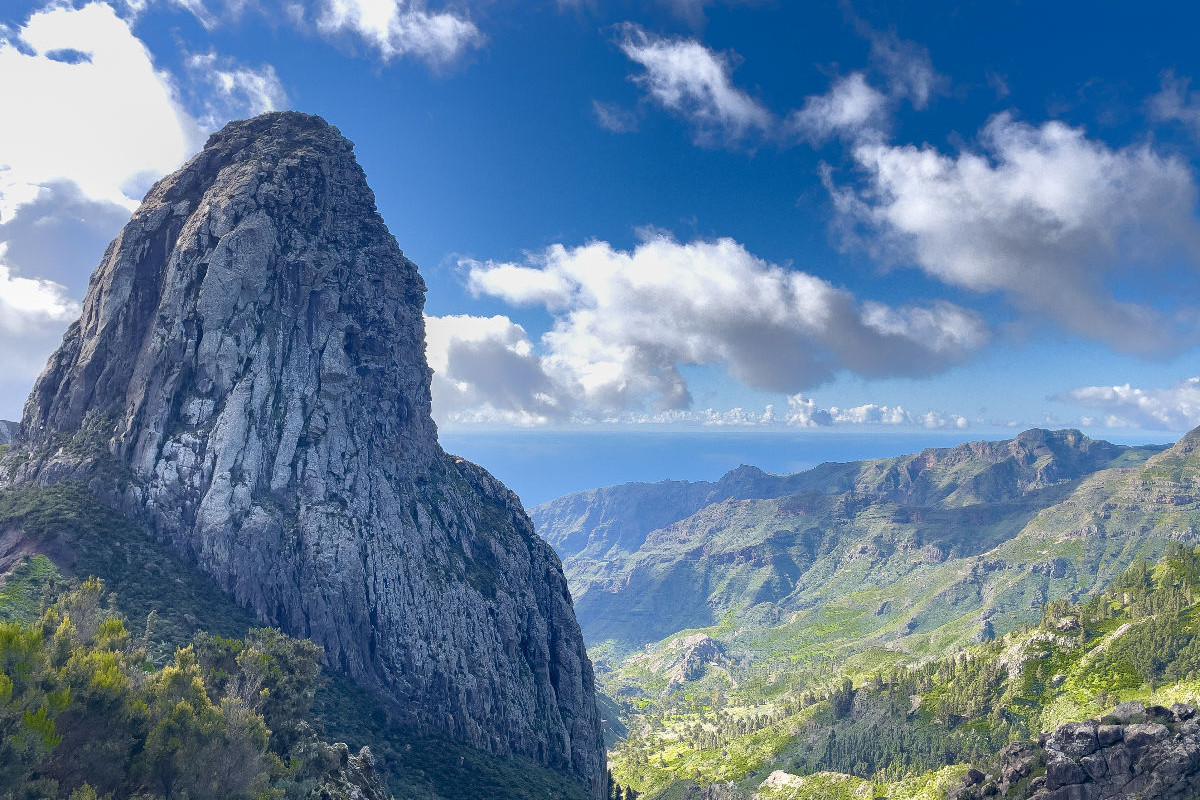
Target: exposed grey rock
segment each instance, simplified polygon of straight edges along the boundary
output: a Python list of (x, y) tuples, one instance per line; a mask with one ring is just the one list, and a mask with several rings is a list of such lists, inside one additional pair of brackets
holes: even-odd
[(665, 674), (672, 686), (695, 680), (705, 674), (712, 665), (726, 666), (731, 663), (720, 643), (703, 633), (698, 633), (675, 639), (668, 644), (664, 652), (649, 660), (649, 665), (656, 673)]
[[(1161, 718), (1164, 712), (1171, 716), (1171, 722), (1133, 722), (1123, 725), (1103, 725), (1091, 720), (1064, 725), (1042, 739), (1040, 744), (1022, 743), (1007, 746), (998, 756), (996, 766), (1000, 779), (980, 781), (966, 778), (947, 796), (956, 800), (967, 800), (992, 796), (1028, 800), (1114, 800), (1118, 798), (1143, 798), (1147, 800), (1192, 800), (1200, 795), (1200, 726), (1191, 721), (1197, 712), (1194, 706), (1177, 704), (1169, 710), (1156, 706), (1146, 709), (1141, 703), (1121, 703), (1111, 716), (1118, 719)], [(1033, 774), (1044, 764), (1045, 775)]]
[(537, 537), (516, 496), (482, 469), (441, 451), (431, 416), (423, 321), (424, 282), (387, 231), (348, 141), (318, 117), (282, 112), (228, 125), (187, 165), (155, 185), (93, 274), (79, 321), (72, 326), (26, 402), (22, 432), (5, 460), (12, 482), (82, 480), (127, 513), (137, 516), (264, 620), (322, 644), (331, 662), (377, 693), (404, 722), (499, 754), (518, 754), (577, 777), (597, 796), (604, 792), (605, 764), (591, 671), (557, 556)]
[(5, 445), (10, 444), (15, 437), (19, 427), (19, 423), (4, 420), (0, 420), (0, 445)]
[(1142, 703), (1135, 701), (1128, 701), (1119, 704), (1112, 710), (1111, 715), (1119, 720), (1123, 723), (1138, 722), (1146, 720), (1146, 707)]
[(1099, 746), (1097, 739), (1097, 723), (1091, 721), (1066, 724), (1056, 730), (1049, 738), (1046, 745), (1047, 750), (1060, 752), (1072, 759), (1076, 760), (1095, 752)]
[(313, 800), (388, 800), (389, 795), (380, 777), (374, 757), (368, 747), (362, 747), (357, 755), (351, 755), (349, 748), (345, 743), (329, 744), (318, 740), (315, 734), (304, 725), (305, 738), (296, 744), (288, 754), (304, 766), (299, 776), (309, 790), (307, 796)]

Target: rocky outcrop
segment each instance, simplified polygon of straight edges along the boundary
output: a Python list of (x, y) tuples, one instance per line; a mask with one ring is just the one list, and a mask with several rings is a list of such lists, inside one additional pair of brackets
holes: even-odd
[(646, 658), (647, 666), (654, 672), (668, 678), (669, 685), (674, 686), (693, 681), (703, 676), (713, 666), (728, 666), (731, 662), (720, 643), (702, 632), (672, 639), (660, 652)]
[(578, 777), (596, 795), (604, 791), (604, 757), (591, 671), (558, 558), (536, 535), (516, 496), (482, 469), (441, 451), (430, 412), (430, 372), (424, 356), (423, 281), (387, 231), (349, 142), (320, 118), (282, 112), (228, 125), (187, 165), (155, 185), (93, 274), (79, 322), (72, 325), (28, 399), (19, 436), (0, 465), (14, 483), (80, 481), (150, 527), (262, 620), (322, 644), (331, 663), (374, 691), (403, 723), (500, 754), (517, 754)]
[(13, 439), (16, 435), (19, 427), (19, 423), (4, 420), (0, 420), (0, 445), (5, 445), (10, 444)]
[(1132, 702), (1120, 704), (1112, 714), (1098, 721), (1094, 720), (1065, 724), (1036, 743), (1010, 744), (1000, 753), (993, 776), (972, 769), (962, 785), (948, 795), (949, 800), (968, 800), (985, 797), (1026, 798), (1030, 800), (1108, 800), (1112, 798), (1142, 798), (1157, 800), (1188, 800), (1200, 796), (1200, 723), (1195, 706), (1176, 703), (1171, 709)]
[(369, 748), (363, 746), (357, 755), (351, 755), (348, 747), (345, 743), (328, 744), (317, 739), (310, 731), (307, 739), (297, 744), (292, 753), (303, 766), (304, 774), (298, 776), (306, 786), (312, 786), (307, 795), (314, 800), (387, 800), (389, 795), (381, 780), (375, 759)]

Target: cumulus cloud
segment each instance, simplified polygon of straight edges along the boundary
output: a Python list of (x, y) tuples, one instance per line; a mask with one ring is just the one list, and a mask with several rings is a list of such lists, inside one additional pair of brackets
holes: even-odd
[(267, 63), (258, 68), (244, 67), (232, 58), (210, 51), (206, 53), (189, 55), (186, 63), (191, 83), (203, 109), (200, 123), (207, 128), (215, 128), (230, 119), (242, 116), (252, 116), (288, 107), (287, 94), (273, 67)]
[(985, 326), (975, 313), (942, 301), (923, 307), (859, 303), (852, 295), (815, 276), (764, 262), (730, 239), (681, 243), (663, 234), (647, 233), (645, 241), (630, 251), (620, 251), (603, 241), (572, 248), (556, 245), (519, 263), (464, 261), (470, 289), (517, 305), (542, 306), (554, 315), (554, 325), (540, 340), (542, 370), (581, 407), (619, 411), (651, 403), (663, 410), (689, 408), (693, 398), (681, 368), (692, 365), (717, 365), (750, 387), (790, 393), (821, 384), (843, 370), (870, 377), (931, 374), (965, 359), (988, 339)]
[(467, 18), (448, 11), (429, 11), (421, 0), (322, 0), (316, 22), (319, 31), (325, 35), (354, 34), (375, 50), (385, 62), (401, 57), (409, 56), (421, 59), (435, 66), (442, 66), (453, 62), (469, 49), (480, 46), (485, 38), (478, 27)]
[(819, 407), (813, 399), (800, 394), (788, 395), (788, 410), (784, 417), (783, 423), (792, 427), (826, 427), (836, 425), (899, 426), (933, 429), (965, 429), (969, 427), (969, 421), (961, 415), (930, 410), (920, 413), (911, 413), (898, 405), (892, 406), (874, 403), (845, 408), (835, 406), (825, 409)]
[(1101, 417), (1084, 417), (1081, 424), (1114, 427), (1131, 427), (1183, 431), (1200, 425), (1200, 377), (1192, 377), (1165, 388), (1140, 389), (1127, 384), (1112, 386), (1090, 386), (1073, 389), (1054, 398), (1063, 402), (1068, 402), (1099, 410)]
[(787, 125), (795, 134), (816, 144), (820, 144), (834, 137), (857, 138), (865, 133), (877, 131), (885, 125), (889, 99), (881, 92), (868, 84), (863, 72), (856, 72), (835, 81), (829, 92), (823, 95), (810, 96), (802, 109), (793, 112), (788, 116)]
[(733, 84), (731, 75), (733, 67), (729, 56), (715, 52), (693, 39), (658, 37), (633, 24), (628, 23), (620, 27), (618, 45), (627, 57), (645, 69), (633, 78), (656, 103), (690, 121), (696, 130), (696, 141), (703, 144), (738, 140), (751, 131), (766, 131), (774, 124), (772, 114), (757, 101)]
[(833, 417), (829, 410), (819, 407), (814, 399), (806, 397), (799, 393), (787, 396), (788, 408), (783, 420), (787, 426), (796, 427), (826, 427), (833, 424)]
[(620, 405), (598, 401), (574, 372), (563, 369), (553, 350), (533, 342), (524, 328), (506, 316), (426, 316), (427, 359), (433, 372), (432, 395), (434, 417), (441, 426), (497, 425), (531, 427), (559, 424), (587, 425), (602, 424), (637, 426), (695, 426), (717, 428), (753, 428), (878, 426), (938, 429), (966, 429), (970, 423), (960, 415), (931, 410), (911, 414), (901, 406), (871, 403), (853, 407), (820, 407), (814, 400), (799, 393), (786, 396), (787, 408), (780, 414), (773, 403), (758, 409), (739, 407), (719, 409), (686, 407), (646, 409), (636, 404)]
[[(170, 80), (156, 69), (146, 48), (108, 4), (92, 3), (77, 10), (60, 5), (32, 15), (14, 36), (0, 41), (0, 108), (4, 108), (6, 123), (0, 127), (0, 220), (9, 218), (20, 204), (33, 200), (43, 185), (62, 178), (74, 181), (88, 198), (113, 202), (132, 208), (148, 180), (178, 165), (200, 139), (200, 129), (178, 107)], [(72, 50), (84, 56), (64, 62), (55, 55)], [(120, 120), (122, 124), (97, 124), (98, 120)]]
[(1184, 349), (1197, 341), (1200, 321), (1193, 310), (1165, 312), (1150, 305), (1116, 298), (1109, 282), (1132, 267), (1151, 265), (1176, 253), (1197, 254), (1196, 186), (1189, 166), (1177, 158), (1161, 156), (1144, 144), (1117, 149), (1087, 138), (1082, 130), (1053, 121), (1036, 128), (1004, 114), (993, 118), (981, 132), (983, 151), (946, 155), (929, 146), (898, 146), (875, 141), (860, 142), (851, 152), (867, 183), (858, 191), (829, 185), (844, 220), (863, 223), (892, 258), (913, 264), (946, 283), (981, 292), (1002, 291), (1022, 309), (1058, 321), (1067, 331), (1106, 342), (1119, 351), (1153, 355)]
[(1182, 123), (1196, 138), (1200, 139), (1200, 92), (1189, 91), (1190, 79), (1185, 77), (1177, 77), (1171, 71), (1163, 74), (1161, 91), (1149, 99), (1148, 106), (1151, 117), (1159, 121)]
[(540, 425), (565, 419), (570, 410), (569, 393), (546, 373), (524, 328), (502, 315), (489, 317), (450, 315), (442, 317), (426, 316), (427, 359), (434, 373), (432, 387), (435, 418), (441, 423), (502, 423), (521, 426)]

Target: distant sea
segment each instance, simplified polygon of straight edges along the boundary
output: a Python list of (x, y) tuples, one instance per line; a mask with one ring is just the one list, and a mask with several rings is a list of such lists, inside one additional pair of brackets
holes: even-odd
[[(650, 482), (669, 480), (714, 481), (741, 464), (750, 464), (770, 473), (787, 474), (805, 470), (824, 462), (840, 462), (904, 455), (930, 447), (952, 447), (967, 441), (1011, 439), (1018, 431), (991, 432), (959, 431), (842, 433), (813, 431), (724, 432), (602, 431), (570, 432), (524, 431), (500, 432), (467, 432), (460, 430), (441, 433), (440, 440), (446, 450), (485, 467), (518, 494), (527, 508), (571, 492), (637, 481)], [(1170, 443), (1179, 437), (1170, 433), (1085, 431), (1091, 436), (1123, 444)]]

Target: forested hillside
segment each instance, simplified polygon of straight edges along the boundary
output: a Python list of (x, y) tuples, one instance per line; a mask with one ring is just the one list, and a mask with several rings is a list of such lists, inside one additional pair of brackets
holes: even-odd
[[(15, 750), (0, 758), (0, 798), (90, 798), (91, 788), (121, 798), (137, 793), (167, 798), (188, 797), (348, 797), (352, 786), (366, 786), (358, 774), (374, 773), (379, 793), (418, 800), (472, 800), (479, 797), (580, 800), (586, 795), (576, 783), (525, 760), (499, 758), (446, 739), (397, 726), (375, 699), (325, 664), (317, 646), (264, 628), (201, 573), (135, 523), (106, 506), (81, 485), (62, 484), (0, 492), (0, 701), (0, 739)], [(238, 778), (229, 784), (185, 766), (215, 760), (238, 765)], [(179, 764), (178, 772), (163, 777), (151, 763)], [(351, 760), (363, 745), (370, 747), (374, 762)]]
[[(1032, 431), (1006, 442), (976, 443), (894, 459), (823, 466), (799, 475), (771, 476), (744, 466), (716, 484), (636, 484), (565, 497), (532, 513), (562, 555), (603, 689), (630, 730), (613, 751), (615, 781), (655, 798), (795, 798), (842, 797), (941, 798), (964, 787), (970, 767), (995, 771), (997, 753), (1072, 721), (1100, 718), (1125, 700), (1164, 706), (1200, 696), (1200, 431), (1167, 448), (1121, 448), (1068, 431)], [(1003, 790), (1022, 798), (1047, 757), (1039, 765)]]
[[(1138, 562), (1103, 591), (1076, 602), (1061, 600), (1045, 605), (1040, 622), (946, 657), (909, 665), (891, 653), (879, 652), (838, 674), (834, 669), (824, 681), (796, 681), (784, 673), (769, 682), (708, 681), (670, 703), (648, 703), (635, 719), (630, 736), (614, 751), (616, 779), (658, 798), (690, 796), (688, 786), (716, 786), (723, 797), (814, 798), (836, 796), (942, 799), (974, 765), (988, 770), (996, 754), (1009, 743), (1036, 740), (1040, 733), (1072, 721), (1102, 717), (1123, 701), (1140, 700), (1148, 706), (1200, 701), (1200, 550), (1176, 542), (1158, 563)], [(1046, 768), (1044, 764), (1030, 770), (1022, 787), (1011, 787), (1015, 797)]]

